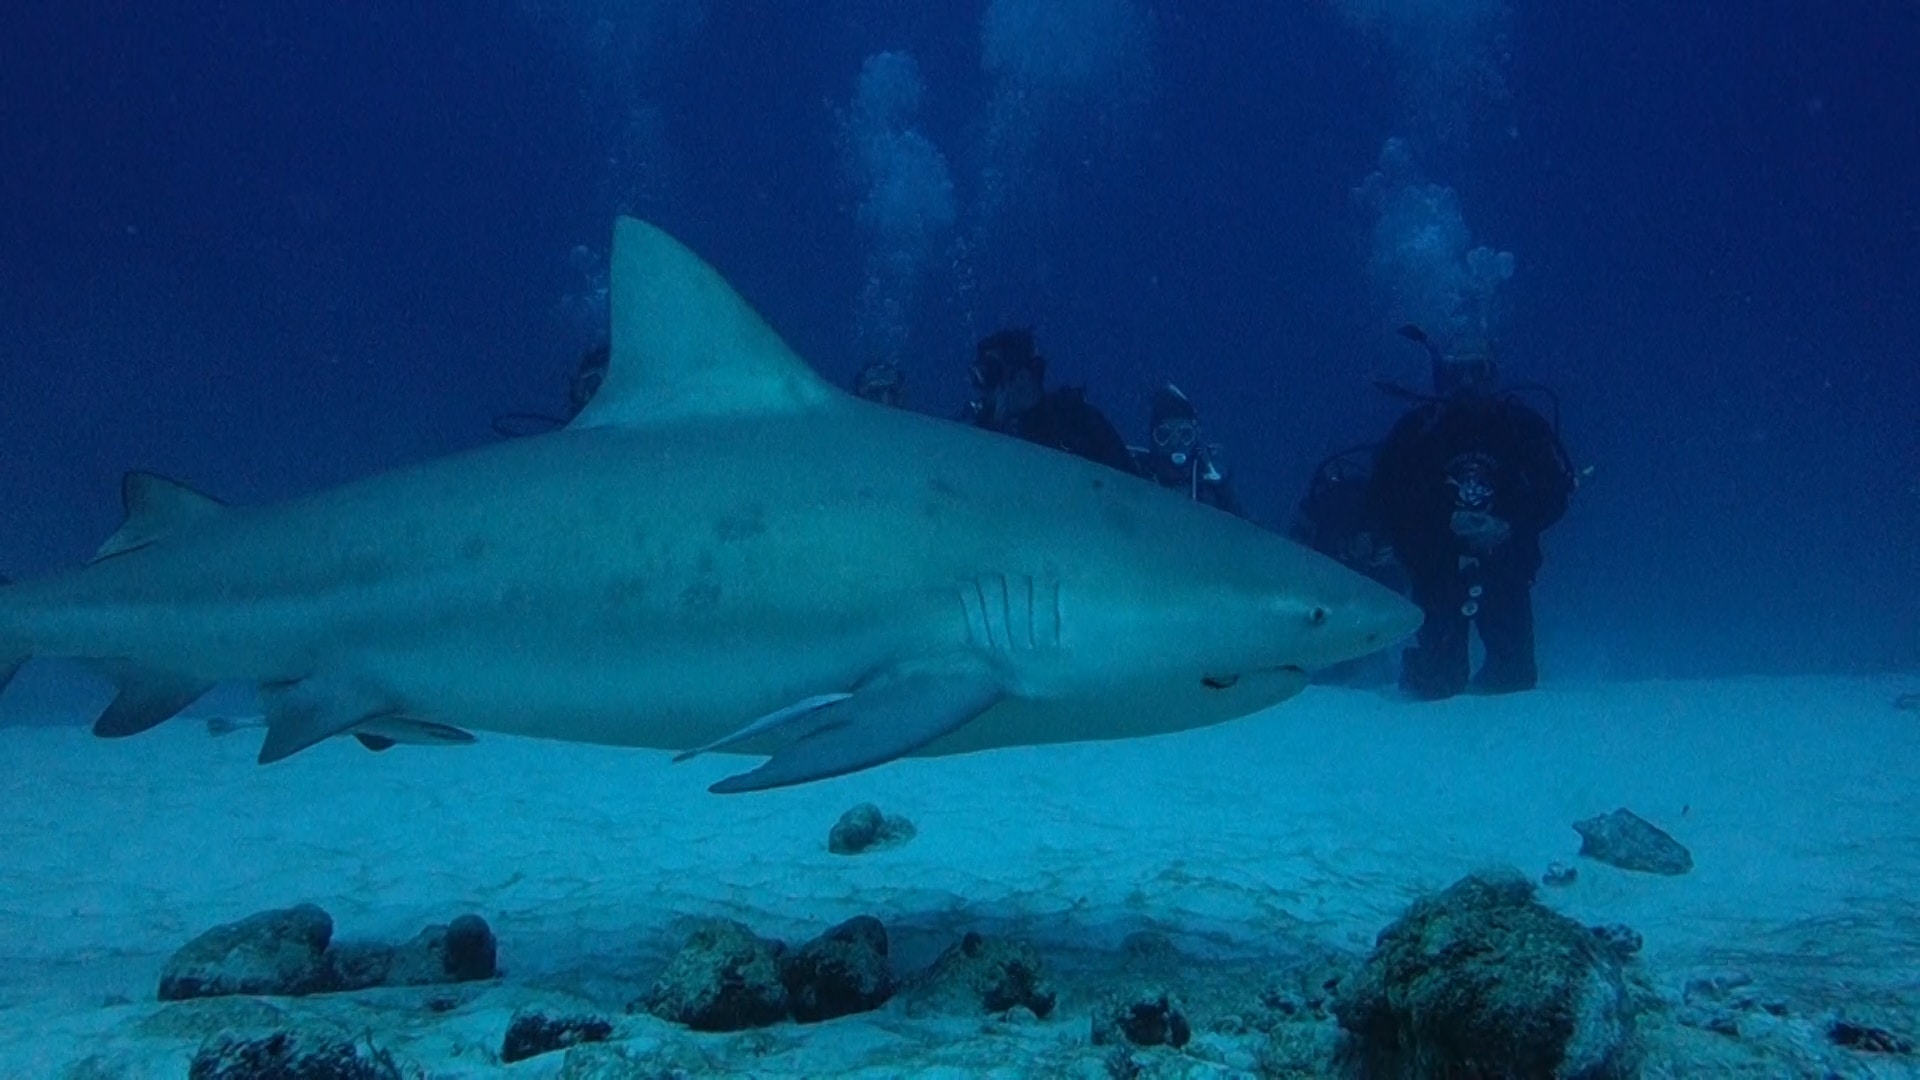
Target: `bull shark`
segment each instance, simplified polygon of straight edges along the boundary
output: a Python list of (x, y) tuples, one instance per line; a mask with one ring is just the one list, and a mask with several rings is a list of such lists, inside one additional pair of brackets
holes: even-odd
[(708, 788), (726, 795), (839, 777), (907, 756), (1169, 733), (1253, 714), (1299, 694), (1314, 669), (1382, 649), (1417, 626), (1420, 612), (1397, 594), (1273, 532), (1101, 465), (960, 423), (861, 400), (820, 378), (710, 265), (655, 225), (621, 217), (611, 250), (611, 359), (603, 386), (574, 421), (554, 432), (480, 447), (275, 504), (231, 506), (147, 472), (124, 479), (125, 522), (84, 566), (0, 586), (0, 687), (30, 657), (79, 658), (112, 679), (117, 692), (92, 727), (103, 738), (137, 735), (180, 713), (219, 683), (255, 683), (266, 728), (258, 761), (275, 762), (339, 735), (368, 744), (471, 742), (473, 730), (603, 745), (764, 755), (765, 760)]

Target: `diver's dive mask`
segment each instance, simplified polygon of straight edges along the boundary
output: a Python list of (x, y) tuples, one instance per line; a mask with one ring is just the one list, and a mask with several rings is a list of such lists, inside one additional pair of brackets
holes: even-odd
[(1177, 466), (1185, 466), (1191, 460), (1198, 438), (1198, 423), (1192, 419), (1170, 418), (1158, 422), (1153, 429), (1152, 436), (1155, 447), (1165, 455), (1170, 462)]

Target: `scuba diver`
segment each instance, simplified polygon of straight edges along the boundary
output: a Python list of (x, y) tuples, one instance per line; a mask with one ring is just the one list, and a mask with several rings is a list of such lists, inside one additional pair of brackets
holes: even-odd
[[(1341, 450), (1318, 463), (1287, 531), (1290, 538), (1405, 596), (1410, 589), (1404, 571), (1394, 557), (1394, 550), (1375, 514), (1370, 492), (1372, 457), (1378, 444), (1368, 444)], [(1312, 674), (1316, 684), (1367, 688), (1393, 685), (1396, 677), (1394, 659), (1388, 651), (1381, 651), (1335, 664)]]
[(1537, 682), (1531, 588), (1542, 563), (1540, 535), (1563, 517), (1579, 478), (1558, 435), (1556, 426), (1516, 397), (1523, 387), (1497, 390), (1498, 368), (1492, 348), (1484, 339), (1464, 338), (1444, 353), (1416, 326), (1405, 326), (1399, 332), (1428, 350), (1434, 394), (1425, 397), (1390, 385), (1385, 388), (1421, 402), (1398, 421), (1378, 448), (1368, 491), (1371, 510), (1409, 579), (1411, 597), (1426, 613), (1415, 644), (1403, 653), (1400, 686), (1417, 697), (1433, 700), (1454, 696), (1469, 687), (1469, 627), (1478, 627), (1486, 659), (1472, 686), (1482, 694), (1531, 690)]
[(904, 377), (898, 365), (891, 361), (880, 360), (869, 363), (857, 375), (854, 384), (854, 391), (857, 396), (870, 401), (896, 407), (904, 407)]
[(578, 363), (568, 385), (568, 401), (564, 417), (530, 412), (512, 412), (493, 417), (492, 426), (495, 433), (504, 438), (522, 437), (562, 428), (580, 413), (597, 392), (605, 378), (610, 361), (610, 343), (602, 342), (588, 349)]
[(1204, 443), (1196, 408), (1178, 387), (1169, 382), (1156, 392), (1149, 412), (1151, 447), (1129, 448), (1136, 470), (1167, 488), (1180, 490), (1194, 500), (1238, 516), (1245, 515), (1228, 477), (1219, 464), (1220, 450), (1217, 444)]
[(1064, 451), (1130, 474), (1139, 475), (1123, 437), (1105, 415), (1085, 400), (1083, 387), (1045, 388), (1046, 359), (1036, 351), (1031, 329), (1003, 329), (980, 341), (969, 373), (972, 395), (962, 414), (973, 425)]
[(1404, 595), (1409, 590), (1405, 575), (1394, 556), (1394, 550), (1369, 494), (1376, 443), (1347, 448), (1321, 461), (1315, 468), (1308, 489), (1298, 505), (1288, 531), (1291, 538)]

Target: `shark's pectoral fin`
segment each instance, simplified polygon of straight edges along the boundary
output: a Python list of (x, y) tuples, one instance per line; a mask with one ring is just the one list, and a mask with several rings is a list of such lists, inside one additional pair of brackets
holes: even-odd
[(90, 561), (96, 562), (145, 547), (177, 529), (203, 521), (223, 511), (224, 504), (179, 483), (150, 473), (130, 472), (123, 477), (122, 491), (125, 521), (102, 545)]
[(725, 779), (708, 787), (714, 794), (733, 794), (795, 785), (848, 774), (899, 758), (963, 726), (995, 704), (1004, 693), (1000, 681), (985, 665), (967, 664), (904, 667), (879, 674), (841, 700), (805, 710), (788, 709), (778, 725), (764, 719), (715, 744), (721, 746), (777, 730), (792, 732), (795, 737), (757, 769)]
[(271, 764), (338, 735), (370, 729), (385, 737), (392, 733), (376, 726), (396, 719), (400, 710), (367, 691), (321, 679), (308, 679), (272, 684), (261, 688), (260, 698), (268, 729), (258, 757), (259, 764)]
[(213, 683), (177, 675), (109, 665), (105, 671), (117, 684), (117, 692), (105, 711), (95, 721), (92, 732), (102, 738), (120, 738), (142, 733), (177, 715), (213, 688)]
[(682, 752), (674, 757), (674, 762), (682, 762), (702, 754), (727, 748), (746, 741), (758, 735), (784, 728), (820, 709), (848, 699), (854, 695), (847, 693), (834, 693), (813, 696), (775, 711), (730, 734), (703, 746)]

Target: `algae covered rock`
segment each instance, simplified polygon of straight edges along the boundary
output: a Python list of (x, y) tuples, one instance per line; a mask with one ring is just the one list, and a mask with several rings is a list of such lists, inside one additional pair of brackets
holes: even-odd
[(742, 923), (723, 921), (710, 924), (693, 933), (643, 997), (629, 1006), (629, 1011), (641, 1010), (698, 1031), (721, 1032), (768, 1026), (785, 1018), (789, 1008), (787, 991), (780, 977), (780, 963), (786, 949), (782, 943), (760, 938)]
[(268, 911), (208, 930), (179, 949), (164, 966), (157, 995), (163, 1001), (230, 995), (268, 995), (291, 996), (325, 992), (335, 987), (327, 951), (334, 927), (330, 916), (316, 905), (304, 904), (292, 908)]
[(1500, 869), (1466, 877), (1436, 896), (1423, 898), (1379, 935), (1374, 952), (1356, 976), (1342, 985), (1332, 1008), (1348, 1039), (1346, 1050), (1368, 1076), (1470, 1080), (1522, 1077), (1562, 1080), (1610, 1080), (1634, 1075), (1635, 1008), (1617, 952), (1588, 928), (1537, 903), (1532, 883), (1516, 870)]
[(1621, 808), (1611, 813), (1576, 822), (1573, 827), (1583, 839), (1580, 854), (1625, 870), (1673, 876), (1688, 873), (1694, 865), (1690, 852), (1669, 834), (1628, 810)]
[(1005, 1013), (1022, 1006), (1043, 1020), (1053, 1011), (1057, 996), (1034, 951), (1025, 943), (968, 932), (961, 941), (948, 949), (916, 980), (908, 997), (909, 1014), (946, 1013), (954, 1014)]
[(323, 1033), (287, 1030), (260, 1037), (222, 1036), (204, 1043), (189, 1065), (188, 1080), (383, 1080), (402, 1080), (404, 1074), (388, 1052), (354, 1040)]
[(862, 803), (846, 811), (830, 831), (827, 847), (832, 854), (855, 855), (883, 850), (906, 843), (918, 833), (915, 826), (905, 817), (885, 815), (876, 804)]
[(888, 963), (889, 944), (884, 924), (870, 916), (859, 916), (832, 928), (783, 959), (781, 973), (794, 1019), (804, 1024), (877, 1009), (893, 994), (895, 984)]

